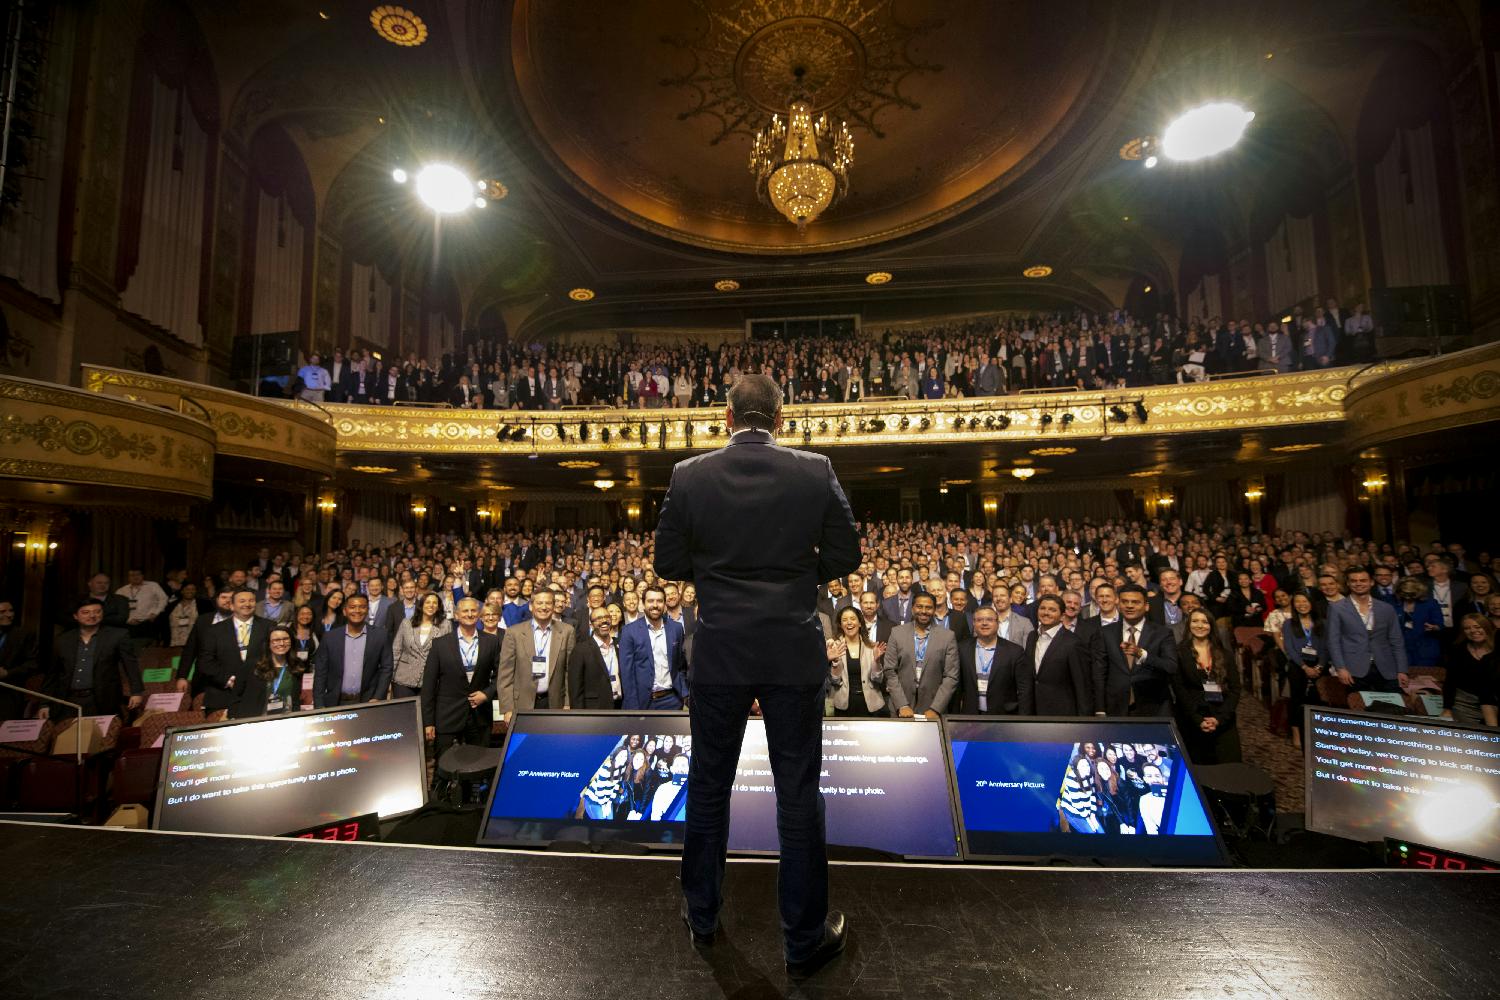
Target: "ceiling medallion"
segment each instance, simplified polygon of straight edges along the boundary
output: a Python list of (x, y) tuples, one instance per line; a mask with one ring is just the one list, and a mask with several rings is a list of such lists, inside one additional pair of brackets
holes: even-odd
[(590, 289), (581, 287), (572, 289), (568, 293), (569, 298), (575, 301), (584, 302), (591, 300), (595, 297), (594, 291)]
[(383, 5), (371, 10), (370, 19), (372, 26), (380, 37), (396, 45), (404, 47), (415, 47), (424, 43), (428, 35), (428, 30), (422, 19), (411, 10), (399, 6)]
[(755, 180), (758, 198), (772, 206), (801, 230), (848, 192), (848, 171), (853, 159), (853, 140), (846, 123), (823, 114), (814, 119), (812, 106), (806, 100), (792, 100), (786, 116), (776, 115), (754, 138), (748, 167)]
[(893, 276), (890, 272), (880, 271), (869, 273), (864, 279), (868, 284), (875, 285), (882, 285), (893, 281)]
[(1049, 266), (1045, 265), (1035, 265), (1025, 269), (1022, 273), (1026, 278), (1043, 278), (1049, 276), (1053, 273), (1053, 269)]
[(398, 470), (392, 467), (365, 465), (357, 465), (351, 467), (351, 471), (369, 474), (387, 474), (396, 472)]
[(1070, 455), (1076, 453), (1077, 448), (1073, 447), (1059, 446), (1053, 447), (1043, 447), (1030, 450), (1031, 455), (1042, 457), (1050, 457)]
[(728, 292), (738, 290), (741, 286), (737, 280), (727, 278), (716, 281), (714, 285), (715, 289), (721, 292)]
[(577, 459), (573, 460), (565, 460), (558, 463), (561, 468), (578, 470), (581, 469), (591, 469), (596, 467), (601, 463), (594, 461)]

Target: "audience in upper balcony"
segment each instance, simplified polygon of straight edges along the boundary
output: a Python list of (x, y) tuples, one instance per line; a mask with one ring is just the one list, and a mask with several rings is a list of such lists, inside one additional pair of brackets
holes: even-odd
[(1037, 389), (1110, 389), (1200, 381), (1215, 375), (1292, 372), (1369, 359), (1374, 355), (1374, 328), (1361, 303), (1348, 315), (1331, 302), (1308, 317), (1298, 308), (1286, 317), (1262, 322), (1214, 318), (1186, 323), (1163, 314), (1151, 319), (1135, 318), (1120, 310), (1102, 316), (1083, 312), (1024, 317), (1009, 315), (939, 322), (928, 326), (861, 331), (850, 338), (774, 338), (721, 344), (717, 349), (690, 339), (664, 345), (637, 344), (608, 348), (599, 345), (513, 344), (481, 338), (435, 360), (410, 354), (402, 361), (362, 350), (335, 350), (326, 362), (313, 353), (290, 381), (290, 394), (310, 401), (445, 404), (458, 408), (546, 411), (595, 404), (644, 409), (718, 406), (739, 375), (762, 371), (780, 384), (784, 403), (847, 403), (874, 397), (920, 399), (991, 396)]

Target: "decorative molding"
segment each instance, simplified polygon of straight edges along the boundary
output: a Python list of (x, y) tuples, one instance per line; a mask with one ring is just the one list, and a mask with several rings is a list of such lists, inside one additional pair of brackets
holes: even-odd
[(83, 366), (83, 384), (89, 392), (138, 400), (188, 412), (204, 411), (217, 434), (217, 449), (220, 454), (302, 469), (324, 476), (333, 475), (336, 453), (336, 436), (333, 428), (315, 407), (266, 399), (224, 389), (132, 371), (87, 365)]
[(203, 499), (213, 494), (215, 431), (203, 420), (143, 402), (104, 398), (80, 390), (22, 379), (0, 378), (0, 477), (91, 486), (119, 486)]
[(1355, 449), (1444, 430), (1500, 420), (1500, 343), (1490, 343), (1429, 360), (1412, 363), (1399, 371), (1379, 377), (1362, 379), (1349, 393), (1346, 403), (1348, 426), (1345, 443)]

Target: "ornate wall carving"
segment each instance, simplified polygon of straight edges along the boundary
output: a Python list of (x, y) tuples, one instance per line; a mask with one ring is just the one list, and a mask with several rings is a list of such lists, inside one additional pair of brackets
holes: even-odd
[(1350, 391), (1347, 400), (1348, 422), (1345, 441), (1354, 449), (1435, 431), (1500, 420), (1500, 343), (1491, 343), (1434, 359), (1410, 364), (1399, 372), (1383, 377), (1362, 380)]

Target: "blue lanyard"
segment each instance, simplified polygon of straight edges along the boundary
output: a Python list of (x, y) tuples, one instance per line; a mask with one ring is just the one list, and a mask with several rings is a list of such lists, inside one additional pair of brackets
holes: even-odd
[(461, 634), (458, 637), (462, 663), (466, 671), (471, 671), (475, 668), (477, 661), (478, 631), (472, 639), (466, 639)]
[(543, 630), (534, 629), (534, 638), (539, 631), (542, 637), (540, 644), (536, 644), (535, 656), (545, 658), (548, 654), (548, 649), (550, 645), (550, 625), (547, 629)]
[(270, 698), (276, 698), (282, 681), (288, 668), (284, 664), (277, 676), (276, 680), (271, 689)]
[(976, 657), (980, 676), (988, 676), (991, 671), (993, 660), (997, 647), (986, 650), (984, 647), (976, 646)]
[(916, 660), (920, 663), (924, 662), (930, 636), (930, 634), (919, 639), (914, 638), (914, 643)]

